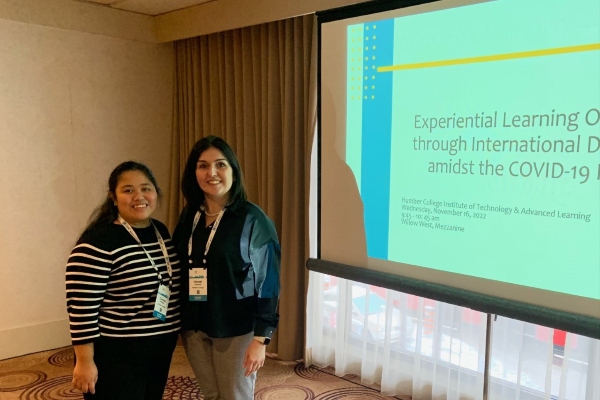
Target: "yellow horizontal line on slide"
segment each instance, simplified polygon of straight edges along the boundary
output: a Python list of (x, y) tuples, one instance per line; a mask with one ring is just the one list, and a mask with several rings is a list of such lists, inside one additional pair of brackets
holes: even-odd
[(487, 62), (523, 58), (536, 57), (569, 53), (589, 51), (600, 50), (600, 43), (563, 47), (537, 50), (500, 54), (486, 56), (462, 58), (456, 59), (396, 65), (378, 67), (377, 72), (390, 72), (403, 70), (427, 68), (465, 64)]

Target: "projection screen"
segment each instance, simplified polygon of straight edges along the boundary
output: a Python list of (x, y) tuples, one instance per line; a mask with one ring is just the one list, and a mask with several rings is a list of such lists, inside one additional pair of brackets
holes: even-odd
[(354, 274), (376, 274), (400, 281), (406, 279), (511, 301), (542, 310), (556, 310), (559, 314), (581, 316), (597, 330), (600, 322), (600, 3), (596, 0), (502, 0), (485, 2), (446, 1), (432, 2), (371, 2), (319, 14), (319, 259), (353, 267)]

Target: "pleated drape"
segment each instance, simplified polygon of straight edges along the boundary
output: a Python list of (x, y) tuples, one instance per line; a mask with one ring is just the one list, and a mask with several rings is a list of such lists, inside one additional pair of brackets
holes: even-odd
[(316, 122), (316, 92), (314, 15), (309, 15), (290, 19), (183, 40), (175, 43), (174, 113), (172, 135), (171, 187), (169, 191), (168, 224), (173, 229), (184, 203), (179, 184), (188, 154), (195, 142), (204, 136), (212, 134), (223, 137), (234, 149), (241, 164), (250, 201), (258, 204), (275, 221), (282, 248), (281, 296), (279, 307), (281, 318), (278, 330), (268, 351), (277, 353), (284, 360), (298, 359), (302, 357), (304, 345), (304, 321), (307, 274), (305, 264), (308, 253), (308, 199), (310, 150)]

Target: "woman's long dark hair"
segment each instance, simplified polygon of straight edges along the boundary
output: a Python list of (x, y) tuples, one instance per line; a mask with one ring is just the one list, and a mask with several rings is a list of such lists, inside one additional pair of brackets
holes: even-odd
[(215, 148), (222, 152), (225, 157), (232, 168), (233, 174), (233, 181), (229, 193), (229, 203), (228, 208), (235, 209), (247, 201), (247, 195), (244, 184), (242, 171), (237, 158), (235, 154), (226, 141), (219, 137), (211, 135), (199, 140), (193, 147), (190, 153), (182, 176), (181, 187), (182, 192), (187, 202), (193, 209), (197, 209), (205, 201), (205, 195), (198, 183), (196, 176), (197, 163), (202, 153), (210, 148)]
[(104, 202), (94, 210), (89, 219), (88, 224), (80, 238), (79, 243), (84, 236), (94, 230), (114, 223), (118, 218), (118, 209), (115, 203), (116, 193), (116, 189), (120, 178), (123, 173), (131, 171), (138, 171), (144, 174), (155, 187), (159, 200), (162, 194), (155, 177), (151, 170), (145, 165), (139, 162), (133, 161), (127, 161), (118, 165), (110, 174), (108, 182), (108, 189), (106, 198)]

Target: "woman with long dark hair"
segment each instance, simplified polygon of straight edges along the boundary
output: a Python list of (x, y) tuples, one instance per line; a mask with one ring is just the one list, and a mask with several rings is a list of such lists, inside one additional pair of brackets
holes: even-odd
[(109, 176), (107, 197), (92, 215), (91, 220), (72, 251), (66, 267), (67, 308), (70, 320), (72, 342), (75, 350), (76, 362), (73, 374), (73, 385), (83, 392), (85, 400), (162, 400), (171, 360), (180, 327), (179, 302), (180, 278), (179, 262), (171, 242), (169, 233), (165, 225), (151, 217), (155, 210), (161, 193), (154, 176), (148, 167), (135, 161), (127, 161), (116, 167)]
[(174, 234), (174, 241), (182, 262), (182, 337), (185, 350), (205, 400), (250, 400), (254, 398), (256, 373), (265, 361), (266, 347), (278, 322), (277, 308), (279, 295), (280, 249), (274, 224), (258, 206), (248, 201), (239, 162), (229, 145), (220, 137), (208, 136), (197, 142), (190, 153), (182, 179), (181, 187), (187, 202)]

